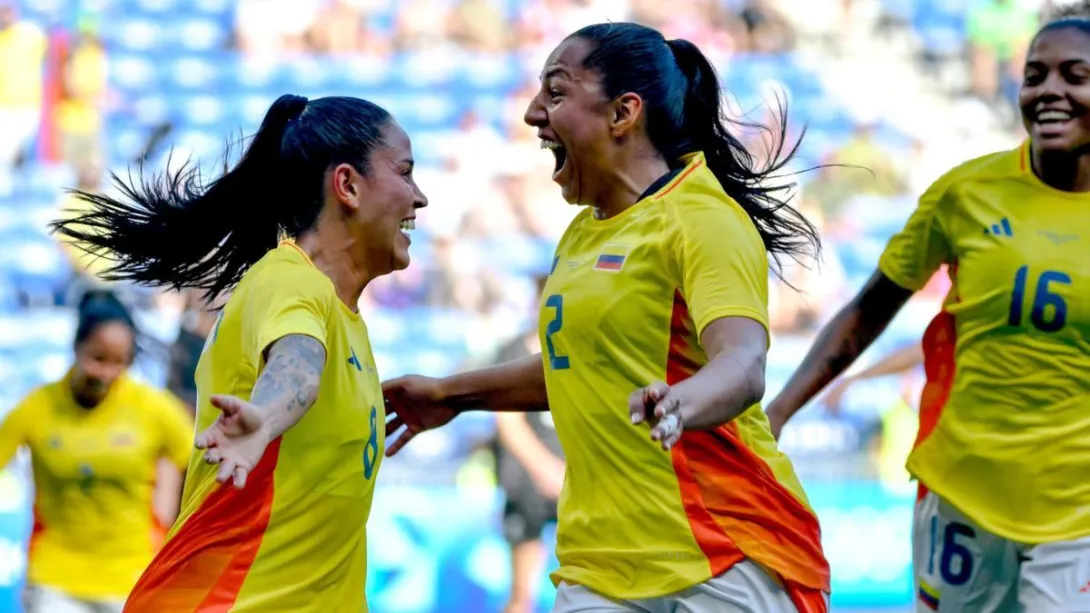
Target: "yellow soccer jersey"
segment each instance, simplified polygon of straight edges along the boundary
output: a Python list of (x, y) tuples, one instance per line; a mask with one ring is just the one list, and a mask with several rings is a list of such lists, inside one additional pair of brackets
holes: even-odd
[(35, 486), (34, 524), (29, 551), (29, 582), (52, 587), (77, 597), (98, 600), (121, 600), (128, 594), (154, 554), (156, 521), (151, 507), (158, 458), (167, 457), (180, 468), (186, 467), (193, 439), (193, 425), (183, 404), (170, 394), (123, 376), (100, 405), (88, 411), (73, 402), (69, 378), (35, 389), (0, 423), (0, 466), (8, 464), (19, 445), (30, 448)]
[(952, 286), (941, 314), (924, 335), (929, 383), (921, 401), (921, 425), (918, 443), (907, 464), (912, 475), (986, 529), (1014, 541), (1034, 544), (1090, 536), (1090, 354), (1090, 195), (1062, 192), (1043, 184), (1030, 169), (1028, 144), (1018, 149), (977, 158), (949, 172), (925, 193), (903, 231), (892, 238), (880, 261), (880, 271), (899, 285), (914, 290), (921, 288), (942, 263), (949, 264)]
[(184, 491), (181, 514), (162, 549), (135, 588), (125, 608), (126, 612), (175, 613), (203, 611), (320, 613), (365, 611), (366, 527), (384, 443), (385, 407), (363, 318), (340, 301), (331, 282), (294, 243), (284, 242), (247, 272), (227, 304), (208, 341), (197, 368), (198, 430), (208, 427), (220, 413), (208, 401), (214, 393), (249, 398), (263, 363), (263, 353), (274, 341), (291, 334), (305, 334), (322, 342), (328, 354), (316, 402), (293, 428), (271, 443), (242, 490), (214, 481), (217, 467), (206, 464), (200, 451), (193, 453)]
[(560, 566), (552, 579), (583, 585), (612, 598), (626, 599), (653, 598), (680, 591), (720, 574), (743, 558), (751, 558), (780, 576), (791, 589), (829, 590), (829, 569), (821, 551), (819, 526), (787, 457), (778, 451), (762, 409), (754, 405), (735, 421), (710, 431), (686, 433), (669, 453), (649, 439), (649, 428), (630, 424), (627, 399), (634, 390), (657, 379), (676, 385), (708, 362), (698, 338), (708, 324), (721, 317), (746, 317), (767, 325), (768, 262), (761, 239), (745, 211), (725, 194), (699, 153), (669, 181), (619, 215), (600, 221), (585, 209), (574, 220), (560, 242), (543, 297), (540, 330), (549, 403), (567, 461), (565, 484), (559, 503), (557, 549)]

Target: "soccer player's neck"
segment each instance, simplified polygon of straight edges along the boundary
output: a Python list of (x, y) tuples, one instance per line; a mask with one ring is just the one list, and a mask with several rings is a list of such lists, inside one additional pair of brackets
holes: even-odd
[(1047, 185), (1058, 190), (1070, 192), (1090, 192), (1090, 151), (1067, 152), (1040, 150), (1033, 147), (1031, 154), (1033, 171), (1038, 178)]
[(609, 170), (601, 173), (599, 187), (593, 203), (595, 218), (606, 219), (616, 216), (634, 205), (640, 198), (655, 182), (668, 173), (670, 169), (664, 158), (652, 149), (648, 152), (642, 149), (628, 152), (621, 150), (608, 166)]
[(360, 248), (347, 233), (331, 232), (322, 232), (320, 228), (304, 234), (296, 242), (297, 246), (309, 257), (314, 266), (331, 279), (340, 300), (353, 311), (357, 311), (360, 298), (363, 290), (370, 281), (377, 276), (368, 270), (367, 266), (357, 261), (356, 253)]

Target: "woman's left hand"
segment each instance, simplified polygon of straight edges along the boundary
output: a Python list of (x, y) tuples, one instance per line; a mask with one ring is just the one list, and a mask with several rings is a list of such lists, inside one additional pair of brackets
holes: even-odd
[(630, 395), (629, 406), (631, 420), (634, 425), (642, 423), (646, 420), (651, 426), (651, 439), (660, 442), (664, 450), (669, 450), (680, 440), (684, 427), (681, 409), (683, 404), (681, 397), (666, 383), (658, 381), (635, 391)]

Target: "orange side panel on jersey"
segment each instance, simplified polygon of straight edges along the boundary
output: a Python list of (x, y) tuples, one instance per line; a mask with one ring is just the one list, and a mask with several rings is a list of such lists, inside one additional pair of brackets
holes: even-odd
[[(934, 430), (948, 401), (952, 388), (956, 371), (955, 351), (956, 347), (956, 324), (954, 316), (943, 310), (930, 322), (923, 335), (922, 342), (926, 380), (920, 399), (918, 432), (913, 448), (918, 447)], [(917, 499), (922, 500), (928, 492), (926, 485), (921, 482), (918, 486)], [(956, 266), (951, 266), (951, 275), (956, 274)]]
[(32, 506), (32, 516), (33, 520), (32, 529), (29, 539), (28, 548), (29, 553), (28, 556), (33, 554), (33, 550), (45, 527), (42, 521), (39, 509), (36, 503)]
[(270, 444), (261, 460), (251, 473), (244, 489), (236, 490), (230, 483), (221, 485), (210, 494), (164, 546), (134, 588), (124, 610), (128, 613), (151, 613), (191, 611), (206, 613), (227, 612), (234, 603), (257, 554), (270, 519), (274, 496), (274, 473), (278, 458), (281, 438)]
[[(770, 467), (740, 440), (736, 422), (708, 431), (688, 431), (672, 451), (672, 461), (679, 480), (683, 502), (694, 536), (709, 561), (714, 577), (746, 557), (777, 573), (786, 584), (795, 586), (800, 594), (811, 590), (823, 599), (822, 591), (829, 591), (829, 568), (821, 549), (820, 530), (815, 514), (778, 481)], [(691, 346), (695, 333), (688, 325), (691, 320), (684, 300), (678, 292), (674, 299), (666, 383), (673, 385), (694, 374), (698, 368), (696, 348)], [(737, 541), (750, 544), (744, 552), (736, 545)]]
[[(710, 563), (712, 576), (719, 575), (744, 558), (742, 554), (703, 505), (701, 491), (681, 450), (682, 444), (673, 449), (672, 462), (679, 481), (683, 504), (696, 540)], [(666, 384), (672, 385), (689, 377), (699, 369), (699, 363), (695, 360), (693, 348), (687, 345), (687, 307), (680, 293), (676, 290), (671, 321), (671, 332), (666, 372)]]

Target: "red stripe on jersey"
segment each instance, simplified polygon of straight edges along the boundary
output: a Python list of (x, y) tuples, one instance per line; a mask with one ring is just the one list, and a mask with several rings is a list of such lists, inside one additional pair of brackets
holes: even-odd
[[(800, 588), (816, 590), (817, 595), (829, 590), (829, 568), (821, 549), (820, 530), (815, 514), (779, 482), (771, 468), (741, 440), (736, 422), (707, 431), (687, 431), (672, 451), (673, 464), (678, 478), (684, 506), (696, 541), (709, 560), (713, 577), (719, 575), (744, 558), (749, 558)], [(667, 384), (673, 385), (689, 377), (699, 369), (701, 353), (695, 345), (696, 334), (683, 297), (675, 293), (667, 367)]]
[(203, 613), (219, 613), (229, 611), (236, 599), (257, 554), (270, 519), (274, 496), (274, 474), (278, 459), (281, 439), (277, 438), (270, 444), (261, 460), (250, 474), (245, 489), (237, 490), (229, 483), (221, 485), (208, 496), (163, 547), (135, 586), (123, 610), (127, 613), (179, 613), (185, 611), (199, 611)]

